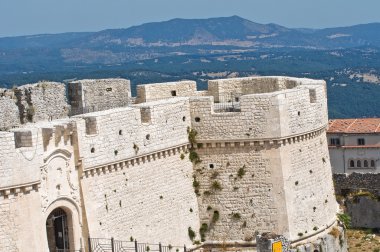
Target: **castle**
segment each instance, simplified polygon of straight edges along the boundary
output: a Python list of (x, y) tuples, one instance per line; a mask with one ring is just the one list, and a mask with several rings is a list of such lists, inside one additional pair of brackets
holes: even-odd
[(132, 97), (129, 80), (117, 79), (76, 81), (68, 84), (45, 82), (18, 87), (13, 90), (0, 90), (0, 129), (0, 251), (52, 251), (62, 245), (76, 251), (86, 248), (88, 237), (110, 238), (191, 245), (196, 240), (203, 242), (249, 242), (255, 240), (255, 233), (270, 231), (283, 235), (291, 241), (312, 240), (336, 224), (337, 205), (335, 200), (326, 134), (327, 118), (326, 85), (324, 81), (283, 77), (249, 77), (208, 81), (208, 90), (197, 91), (195, 82), (189, 81), (141, 85), (137, 87), (137, 97)]

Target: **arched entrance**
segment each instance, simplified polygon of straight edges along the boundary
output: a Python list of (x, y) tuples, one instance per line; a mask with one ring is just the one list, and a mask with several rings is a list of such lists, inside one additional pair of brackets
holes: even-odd
[(72, 228), (69, 228), (69, 224), (68, 215), (63, 208), (55, 208), (49, 215), (46, 221), (46, 228), (49, 250), (51, 252), (70, 252), (70, 236), (73, 235), (69, 233)]

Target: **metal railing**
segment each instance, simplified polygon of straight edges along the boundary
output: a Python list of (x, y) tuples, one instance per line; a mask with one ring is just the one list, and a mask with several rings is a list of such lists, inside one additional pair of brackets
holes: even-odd
[(99, 238), (89, 238), (88, 240), (89, 248), (89, 252), (186, 252), (186, 246), (179, 246), (165, 245), (165, 246), (160, 243), (156, 244), (148, 243), (139, 243), (135, 240), (136, 241), (128, 241), (116, 240), (113, 238), (109, 239)]
[(219, 97), (219, 101), (214, 103), (214, 112), (218, 113), (225, 112), (239, 112), (241, 111), (240, 106), (240, 98), (242, 95), (243, 94), (235, 93), (230, 93), (228, 94), (220, 95)]

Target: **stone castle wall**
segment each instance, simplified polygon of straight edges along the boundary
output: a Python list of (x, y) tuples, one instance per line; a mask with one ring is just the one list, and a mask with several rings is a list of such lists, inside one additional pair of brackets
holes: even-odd
[(17, 104), (19, 108), (20, 115), (20, 119), (21, 123), (43, 121), (45, 121), (67, 117), (69, 113), (69, 107), (66, 96), (66, 88), (64, 84), (55, 82), (39, 82), (39, 83), (20, 86), (15, 89), (15, 94), (17, 98)]
[[(101, 237), (128, 240), (132, 237), (144, 242), (161, 242), (175, 245), (192, 244), (187, 229), (195, 230), (195, 240), (220, 241), (248, 241), (254, 239), (254, 232), (274, 231), (283, 234), (291, 240), (299, 239), (301, 235), (311, 235), (320, 228), (330, 225), (335, 220), (336, 206), (333, 196), (333, 191), (325, 132), (327, 121), (325, 87), (325, 82), (281, 77), (277, 78), (221, 80), (211, 83), (208, 91), (196, 91), (194, 82), (180, 82), (161, 86), (156, 84), (140, 89), (143, 99), (134, 105), (78, 115), (70, 118), (30, 124), (22, 128), (0, 133), (0, 157), (4, 159), (0, 172), (6, 175), (1, 180), (0, 192), (3, 202), (14, 208), (9, 209), (30, 207), (31, 214), (38, 216), (38, 230), (44, 230), (47, 216), (57, 207), (61, 207), (69, 214), (72, 221), (72, 248), (86, 247), (87, 237)], [(28, 240), (20, 239), (18, 235), (28, 229), (31, 221), (19, 224), (10, 219), (0, 221), (0, 227), (14, 226), (16, 235), (2, 230), (0, 236), (15, 243), (16, 248), (25, 248)], [(46, 231), (40, 231), (33, 240), (36, 251), (47, 251)], [(99, 88), (84, 95), (83, 81), (76, 86), (80, 92), (69, 91), (83, 97), (77, 101), (94, 100), (90, 93), (99, 94)], [(226, 87), (232, 84), (239, 94), (233, 102), (219, 99), (232, 91)], [(196, 144), (188, 142), (190, 132), (196, 132)], [(43, 87), (39, 86), (31, 94), (43, 94)], [(194, 155), (198, 155), (201, 163), (192, 163)], [(0, 244), (0, 251), (5, 246)]]
[(68, 117), (70, 108), (67, 101), (66, 94), (66, 88), (63, 83), (51, 82), (41, 82), (34, 84), (29, 84), (17, 87), (11, 90), (5, 89), (0, 89), (0, 107), (1, 111), (0, 116), (0, 130), (8, 130), (14, 127), (18, 127), (22, 124), (33, 123), (40, 121), (46, 121)]
[(349, 174), (345, 173), (338, 173), (333, 175), (335, 190), (338, 195), (342, 195), (346, 194), (350, 192), (356, 192), (362, 190), (369, 191), (374, 194), (380, 196), (380, 173), (353, 173)]
[(180, 82), (157, 83), (143, 85), (137, 86), (137, 92), (136, 103), (141, 103), (146, 102), (175, 97), (177, 96), (182, 97), (186, 97), (193, 96), (197, 94), (196, 85), (196, 81), (178, 81)]
[(54, 121), (54, 122), (30, 125), (30, 127), (15, 129), (9, 132), (0, 132), (0, 157), (1, 161), (0, 170), (0, 210), (3, 217), (0, 222), (0, 251), (22, 251), (26, 250), (37, 251), (48, 251), (46, 236), (46, 218), (58, 202), (62, 208), (70, 204), (78, 206), (78, 212), (76, 212), (76, 226), (71, 228), (71, 233), (75, 230), (76, 238), (72, 237), (72, 242), (79, 244), (75, 247), (79, 250), (81, 233), (79, 226), (81, 222), (79, 216), (80, 212), (79, 179), (75, 166), (73, 141), (72, 137), (73, 131), (73, 125), (67, 121)]
[[(103, 111), (84, 115), (76, 117), (79, 137), (79, 146), (81, 153), (82, 162), (85, 169), (143, 155), (173, 147), (188, 144), (187, 129), (190, 125), (189, 101), (185, 98), (176, 98), (161, 102), (152, 102), (125, 108), (121, 108), (110, 111)], [(93, 132), (87, 129), (92, 126)]]
[(68, 85), (68, 94), (72, 108), (73, 114), (80, 114), (84, 112), (89, 112), (127, 106), (130, 102), (131, 94), (130, 81), (125, 79), (117, 78), (112, 78), (108, 79), (88, 79), (70, 82)]
[[(2, 108), (2, 113), (0, 113), (0, 131), (4, 131), (9, 129), (13, 127), (19, 126), (20, 122), (19, 115), (19, 111), (17, 106), (15, 103), (15, 98), (13, 92), (8, 91), (1, 91), (0, 89), (0, 93), (3, 93), (3, 96), (0, 95), (0, 108)], [(12, 93), (11, 96), (5, 95), (4, 92), (8, 94)]]

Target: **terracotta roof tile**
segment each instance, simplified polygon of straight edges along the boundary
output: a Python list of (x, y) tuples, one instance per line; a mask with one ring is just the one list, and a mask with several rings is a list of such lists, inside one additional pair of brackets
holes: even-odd
[(351, 134), (376, 133), (380, 133), (380, 118), (360, 118), (356, 119), (340, 119), (330, 120), (329, 123), (328, 133), (342, 133)]

